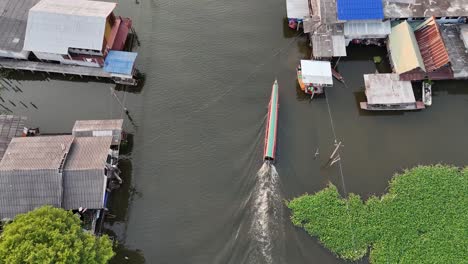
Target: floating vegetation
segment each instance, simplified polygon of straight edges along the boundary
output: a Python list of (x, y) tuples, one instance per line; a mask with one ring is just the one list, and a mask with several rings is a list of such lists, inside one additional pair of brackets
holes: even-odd
[(350, 194), (347, 199), (341, 197), (336, 187), (331, 184), (324, 189), (312, 195), (305, 194), (286, 203), (292, 211), (291, 219), (294, 225), (304, 228), (310, 235), (318, 238), (323, 245), (340, 257), (347, 260), (357, 260), (365, 256), (370, 248), (370, 262), (375, 264), (386, 263), (467, 263), (468, 255), (468, 169), (461, 170), (451, 166), (436, 165), (417, 167), (395, 176), (390, 182), (389, 192), (381, 197), (373, 196), (364, 203), (358, 195)]

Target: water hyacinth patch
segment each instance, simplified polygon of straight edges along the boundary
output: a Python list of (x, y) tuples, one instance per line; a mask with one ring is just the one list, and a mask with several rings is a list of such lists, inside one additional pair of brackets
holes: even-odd
[(381, 197), (371, 197), (364, 203), (358, 195), (350, 194), (346, 199), (341, 197), (336, 187), (331, 184), (324, 189), (312, 195), (305, 194), (286, 203), (292, 212), (291, 219), (293, 224), (304, 229), (312, 236), (317, 237), (322, 244), (338, 256), (347, 260), (357, 260), (365, 256), (370, 248), (370, 262), (375, 264), (386, 263), (468, 263), (468, 169), (461, 170), (451, 166), (437, 165), (433, 166), (419, 166), (394, 177), (390, 182), (389, 192)]

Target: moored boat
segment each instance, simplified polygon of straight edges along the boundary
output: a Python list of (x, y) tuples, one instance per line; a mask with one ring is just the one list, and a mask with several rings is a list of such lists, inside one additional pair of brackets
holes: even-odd
[(422, 99), (425, 105), (427, 106), (431, 106), (432, 104), (432, 85), (428, 82), (423, 82), (422, 85)]
[(332, 86), (333, 80), (330, 62), (326, 61), (302, 60), (301, 59), (301, 63), (297, 66), (297, 77), (299, 85), (303, 92), (312, 96), (316, 94), (322, 94), (324, 91), (324, 87)]

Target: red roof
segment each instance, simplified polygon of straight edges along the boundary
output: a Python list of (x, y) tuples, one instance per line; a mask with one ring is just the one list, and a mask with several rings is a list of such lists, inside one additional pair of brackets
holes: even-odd
[(449, 57), (438, 26), (433, 16), (424, 22), (419, 26), (418, 26), (414, 32), (426, 69), (427, 73), (437, 70), (446, 65), (449, 64)]

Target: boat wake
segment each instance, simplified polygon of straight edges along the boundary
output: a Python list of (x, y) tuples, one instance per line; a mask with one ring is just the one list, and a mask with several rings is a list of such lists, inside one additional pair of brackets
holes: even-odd
[(252, 197), (253, 201), (252, 205), (253, 215), (252, 223), (250, 228), (250, 232), (256, 245), (255, 247), (261, 258), (267, 263), (272, 263), (273, 259), (272, 255), (273, 251), (273, 241), (277, 237), (279, 230), (281, 214), (281, 199), (279, 189), (279, 176), (274, 165), (267, 161), (265, 162), (257, 173), (256, 182), (253, 195)]

